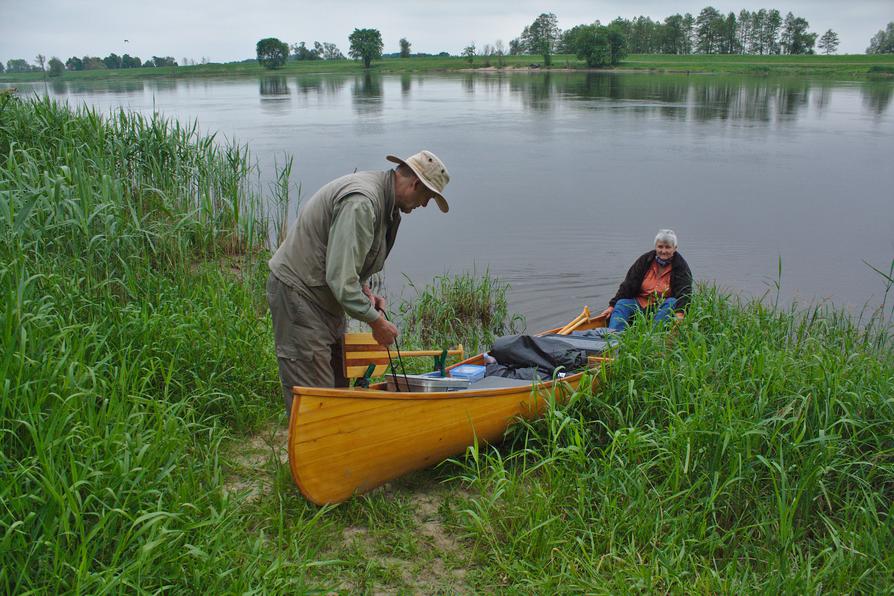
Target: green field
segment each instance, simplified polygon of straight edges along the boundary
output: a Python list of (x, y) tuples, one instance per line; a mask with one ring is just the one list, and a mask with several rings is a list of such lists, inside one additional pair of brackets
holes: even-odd
[[(894, 55), (775, 56), (725, 55), (630, 55), (614, 71), (640, 70), (682, 74), (721, 73), (764, 76), (769, 75), (796, 75), (845, 78), (888, 77), (894, 76)], [(61, 80), (104, 79), (124, 79), (162, 77), (185, 77), (261, 75), (274, 73), (288, 75), (326, 73), (356, 74), (364, 71), (361, 62), (350, 60), (332, 61), (290, 61), (283, 68), (272, 71), (263, 68), (256, 63), (213, 64), (192, 66), (65, 72)], [(388, 58), (373, 62), (370, 71), (382, 73), (421, 73), (481, 69), (516, 70), (542, 64), (542, 56), (505, 56), (501, 66), (496, 58), (476, 57), (471, 64), (466, 59), (458, 57), (438, 57)], [(555, 55), (553, 59), (552, 69), (586, 70), (586, 64), (572, 55)], [(0, 75), (0, 82), (37, 81), (44, 79), (43, 73), (12, 74), (4, 73)]]
[[(267, 222), (261, 204), (285, 205), (291, 188), (286, 167), (274, 189), (256, 187), (248, 148), (221, 145), (189, 125), (120, 112), (106, 117), (41, 101), (0, 98), (0, 464), (0, 592), (5, 593), (488, 593), (881, 593), (890, 591), (894, 567), (894, 355), (890, 303), (858, 320), (831, 307), (776, 309), (773, 298), (745, 303), (712, 287), (700, 286), (684, 321), (673, 332), (638, 323), (625, 333), (614, 365), (564, 404), (552, 404), (545, 419), (512, 427), (500, 449), (479, 446), (433, 470), (413, 474), (339, 506), (320, 508), (305, 502), (291, 481), (284, 451), (286, 434), (264, 288), (268, 230), (280, 227), (281, 209)], [(519, 322), (506, 309), (506, 286), (497, 280), (460, 276), (436, 280), (402, 307), (405, 344), (484, 341)], [(893, 285), (890, 269), (878, 272), (880, 288)]]

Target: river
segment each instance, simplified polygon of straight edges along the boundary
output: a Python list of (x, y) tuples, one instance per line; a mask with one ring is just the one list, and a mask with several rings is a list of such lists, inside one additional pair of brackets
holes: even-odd
[(746, 297), (763, 296), (804, 305), (823, 301), (855, 311), (881, 303), (885, 280), (866, 263), (888, 272), (894, 253), (894, 83), (838, 82), (800, 78), (557, 72), (502, 74), (320, 75), (129, 81), (65, 81), (17, 87), (106, 111), (119, 107), (146, 113), (156, 111), (249, 145), (265, 180), (273, 176), (273, 162), (294, 155), (293, 179), (306, 199), (323, 183), (355, 169), (386, 169), (385, 154), (409, 155), (425, 147), (439, 155), (450, 169), (449, 214), (441, 214), (434, 205), (405, 216), (397, 244), (383, 275), (391, 299), (408, 298), (438, 274), (486, 270), (510, 284), (510, 309), (525, 316), (531, 331), (572, 318), (587, 303), (593, 311), (602, 310), (636, 257), (650, 248), (658, 228), (674, 228), (695, 277)]

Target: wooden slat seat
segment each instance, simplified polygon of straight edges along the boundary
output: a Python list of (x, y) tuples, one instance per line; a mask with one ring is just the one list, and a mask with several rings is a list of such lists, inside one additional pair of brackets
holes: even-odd
[[(346, 333), (343, 339), (344, 372), (347, 379), (356, 379), (364, 376), (370, 363), (376, 365), (371, 377), (380, 377), (384, 375), (389, 364), (388, 351), (385, 346), (378, 344), (370, 333)], [(436, 357), (442, 354), (444, 350), (419, 350), (405, 351), (401, 350), (401, 358), (418, 357)], [(446, 350), (449, 356), (458, 356), (461, 360), (464, 355), (464, 347), (460, 344), (455, 348)], [(397, 351), (392, 346), (391, 351), (392, 358), (397, 362)]]

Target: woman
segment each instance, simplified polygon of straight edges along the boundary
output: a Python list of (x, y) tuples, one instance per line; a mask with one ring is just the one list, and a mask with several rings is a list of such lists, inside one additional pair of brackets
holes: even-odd
[(673, 230), (661, 229), (655, 237), (655, 249), (640, 256), (630, 268), (616, 295), (609, 301), (609, 307), (602, 312), (600, 316), (610, 316), (608, 327), (615, 331), (623, 330), (635, 314), (654, 306), (658, 305), (654, 318), (655, 323), (671, 319), (674, 315), (674, 311), (682, 309), (688, 304), (692, 283), (692, 275), (687, 263), (677, 250), (677, 237)]

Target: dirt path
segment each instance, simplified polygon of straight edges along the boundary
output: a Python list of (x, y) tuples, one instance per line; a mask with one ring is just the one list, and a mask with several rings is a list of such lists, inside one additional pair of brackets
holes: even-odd
[[(467, 594), (475, 592), (468, 582), (468, 569), (471, 564), (471, 544), (463, 538), (457, 519), (462, 504), (470, 495), (456, 482), (444, 483), (444, 476), (437, 471), (427, 470), (409, 475), (339, 506), (326, 514), (337, 529), (324, 547), (325, 559), (341, 561), (338, 565), (319, 568), (321, 576), (312, 580), (336, 586), (335, 593), (398, 594)], [(269, 424), (250, 437), (238, 440), (228, 449), (226, 491), (244, 494), (246, 507), (261, 506), (265, 498), (272, 498), (276, 470), (287, 464), (287, 429), (279, 424)], [(287, 499), (304, 499), (295, 487), (289, 485)]]

